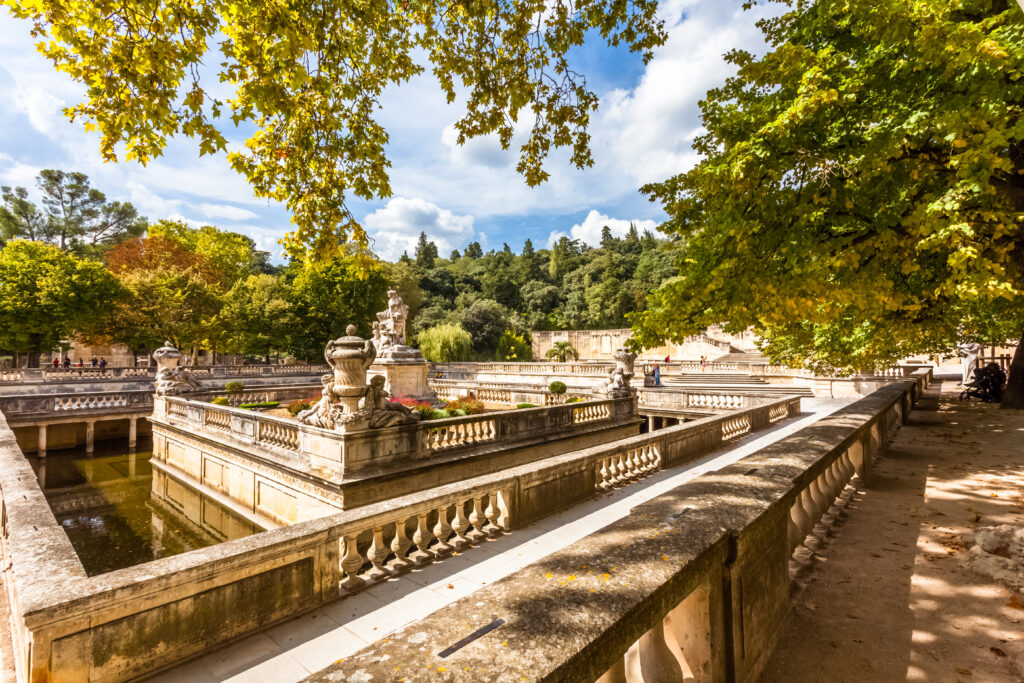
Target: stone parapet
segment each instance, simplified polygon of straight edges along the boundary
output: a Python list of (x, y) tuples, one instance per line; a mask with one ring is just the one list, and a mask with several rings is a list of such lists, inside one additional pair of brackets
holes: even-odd
[[(384, 575), (445, 558), (456, 547), (466, 551), (486, 537), (512, 529), (593, 495), (606, 486), (626, 485), (656, 470), (697, 457), (734, 436), (765, 427), (799, 411), (799, 398), (787, 398), (772, 404), (702, 420), (561, 455), (171, 557), (89, 578), (49, 510), (34, 477), (5, 425), (0, 423), (0, 487), (5, 523), (2, 538), (7, 585), (13, 606), (19, 680), (127, 680), (150, 674), (210, 648), (335, 600), (376, 582)], [(565, 409), (580, 410), (579, 419), (601, 418), (601, 405), (565, 405)], [(190, 401), (162, 399), (188, 410)], [(397, 556), (389, 563), (387, 548)]]
[[(731, 465), (698, 478), (633, 509), (630, 516), (395, 633), (311, 678), (315, 680), (388, 680), (393, 671), (402, 670), (406, 681), (432, 680), (437, 670), (449, 681), (511, 680), (586, 681), (702, 680), (707, 681), (757, 680), (789, 609), (791, 562), (819, 539), (836, 510), (847, 503), (851, 482), (867, 475), (892, 432), (905, 419), (918, 393), (931, 382), (931, 368), (916, 370), (909, 379), (885, 387), (826, 418)], [(460, 639), (476, 635), (480, 640), (459, 648)]]

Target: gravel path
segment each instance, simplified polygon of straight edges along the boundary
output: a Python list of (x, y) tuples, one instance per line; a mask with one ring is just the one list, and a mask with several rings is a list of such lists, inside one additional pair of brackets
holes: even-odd
[(794, 588), (794, 609), (762, 681), (783, 683), (822, 682), (954, 681), (995, 683), (1024, 680), (1024, 596), (963, 567), (964, 545), (974, 528), (1004, 524), (1024, 526), (1024, 411), (1002, 411), (996, 405), (958, 402), (958, 380), (950, 376), (934, 384), (878, 462), (875, 471)]

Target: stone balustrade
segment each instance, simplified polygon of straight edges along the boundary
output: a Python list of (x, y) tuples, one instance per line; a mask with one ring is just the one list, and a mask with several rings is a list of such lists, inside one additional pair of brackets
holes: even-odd
[(71, 415), (91, 415), (126, 412), (146, 412), (153, 405), (153, 395), (151, 391), (120, 391), (116, 392), (65, 393), (37, 395), (0, 396), (0, 412), (4, 413), (10, 422), (39, 421), (54, 418), (61, 418)]
[[(152, 380), (155, 376), (155, 367), (112, 367), (102, 368), (88, 366), (84, 367), (57, 368), (47, 367), (35, 369), (20, 368), (0, 371), (0, 383), (7, 384), (23, 383), (28, 384), (70, 382), (81, 382), (103, 380)], [(188, 367), (194, 376), (205, 378), (225, 378), (267, 376), (284, 376), (329, 373), (330, 367), (324, 364), (295, 364), (290, 365), (214, 366), (200, 366)]]
[(256, 387), (248, 387), (239, 392), (229, 392), (222, 390), (195, 393), (187, 395), (190, 400), (205, 401), (209, 402), (216, 398), (223, 398), (227, 400), (229, 406), (236, 407), (242, 404), (273, 401), (286, 402), (307, 399), (315, 403), (319, 399), (322, 388), (321, 382), (314, 384)]
[[(19, 680), (125, 680), (141, 676), (259, 628), (295, 616), (414, 566), (441, 561), (454, 551), (469, 552), (486, 538), (521, 526), (591, 496), (607, 487), (625, 486), (653, 472), (697, 458), (724, 443), (737, 417), (746, 416), (753, 431), (770, 426), (772, 414), (797, 415), (800, 398), (790, 397), (725, 416), (715, 416), (463, 480), (99, 576), (87, 577), (66, 537), (49, 512), (45, 499), (0, 415), (0, 486), (5, 524), (0, 535), (15, 624), (16, 662)], [(283, 422), (252, 413), (185, 400), (161, 398), (165, 413), (190, 430), (231, 431), (243, 417), (256, 427), (251, 437), (297, 448), (295, 433), (304, 431), (291, 422), (291, 431), (278, 431)], [(510, 411), (523, 424), (506, 427), (523, 430), (551, 411), (570, 424), (581, 410), (596, 419), (632, 399)], [(614, 460), (617, 477), (601, 477)], [(437, 429), (439, 421), (411, 427)], [(448, 425), (474, 424), (459, 417)]]
[[(778, 399), (781, 394), (757, 392), (759, 386), (755, 385), (744, 391), (686, 389), (673, 387), (637, 389), (640, 409), (684, 412), (688, 409), (700, 410), (735, 410), (769, 403)], [(596, 395), (583, 389), (570, 389), (564, 394), (553, 394), (544, 386), (529, 386), (510, 384), (476, 383), (466, 381), (444, 380), (431, 380), (430, 384), (441, 400), (454, 400), (470, 394), (484, 403), (494, 405), (514, 405), (518, 403), (533, 403), (537, 405), (562, 405), (570, 398), (591, 399)]]
[[(731, 465), (698, 478), (634, 508), (629, 516), (390, 635), (315, 676), (315, 680), (386, 680), (389, 672), (439, 667), (472, 675), (454, 680), (559, 680), (612, 682), (758, 680), (788, 613), (794, 561), (816, 544), (852, 490), (849, 485), (868, 473), (892, 432), (905, 419), (918, 393), (930, 383), (931, 369), (919, 369), (909, 380), (891, 384), (822, 420)], [(601, 466), (608, 484), (644, 474), (665, 455), (664, 443), (649, 449), (634, 447)], [(450, 645), (462, 635), (494, 622), (497, 615), (502, 621), (486, 640), (451, 654)]]
[[(634, 403), (632, 398), (592, 400), (578, 403), (424, 421), (415, 424), (381, 430), (366, 430), (342, 433), (312, 427), (288, 419), (232, 407), (211, 404), (188, 395), (180, 397), (155, 397), (152, 421), (180, 427), (195, 436), (227, 437), (238, 443), (261, 445), (277, 450), (287, 451), (287, 458), (279, 463), (289, 467), (331, 471), (339, 476), (415, 458), (417, 453), (449, 452), (477, 447), (484, 443), (499, 440), (513, 441), (541, 437), (549, 439), (561, 434), (569, 434), (578, 426), (606, 422), (610, 424), (634, 418)], [(208, 399), (216, 392), (194, 395)]]

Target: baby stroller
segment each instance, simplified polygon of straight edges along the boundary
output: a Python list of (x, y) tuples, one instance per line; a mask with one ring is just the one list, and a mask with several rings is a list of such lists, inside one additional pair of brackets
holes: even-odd
[(979, 398), (983, 402), (1001, 402), (1002, 392), (1007, 377), (998, 364), (990, 362), (987, 366), (974, 370), (974, 380), (967, 384), (960, 396), (961, 401), (969, 400), (973, 397)]

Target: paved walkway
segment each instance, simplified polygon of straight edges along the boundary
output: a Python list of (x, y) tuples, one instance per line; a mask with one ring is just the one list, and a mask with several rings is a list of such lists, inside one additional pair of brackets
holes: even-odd
[(1024, 413), (1001, 410), (995, 405), (957, 402), (958, 378), (948, 376), (932, 387), (893, 440), (890, 451), (881, 457), (873, 474), (815, 558), (815, 564), (796, 586), (793, 612), (762, 681), (783, 683), (828, 682), (954, 681), (996, 683), (1024, 680), (1024, 597), (962, 566), (965, 539), (974, 528), (1004, 524), (1024, 526)]
[(215, 681), (285, 683), (298, 681), (396, 630), (470, 594), (482, 586), (495, 581), (629, 514), (631, 508), (705, 473), (727, 465), (826, 416), (851, 401), (842, 399), (802, 399), (803, 416), (746, 438), (689, 465), (663, 471), (630, 486), (613, 491), (488, 542), (465, 553), (393, 579), (252, 636), (152, 679), (161, 683), (202, 683)]

